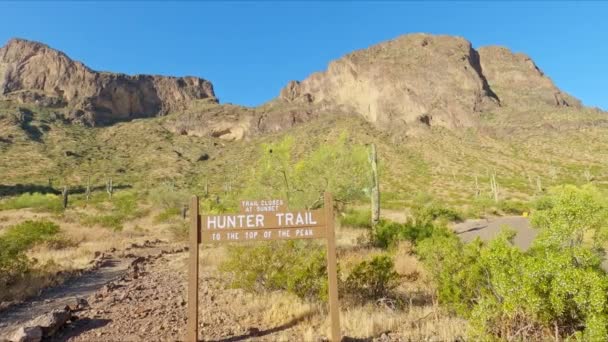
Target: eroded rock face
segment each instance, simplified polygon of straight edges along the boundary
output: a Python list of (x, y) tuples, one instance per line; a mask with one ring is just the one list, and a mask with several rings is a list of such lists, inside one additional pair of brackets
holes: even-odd
[(438, 125), (451, 128), (474, 126), (479, 112), (499, 106), (499, 101), (490, 89), (481, 72), (481, 68), (478, 54), (465, 39), (447, 36), (437, 36), (422, 34), (405, 35), (366, 49), (354, 52), (330, 64), (326, 72), (316, 73), (301, 82), (291, 82), (282, 90), (280, 98), (288, 102), (300, 101), (304, 102), (333, 104), (343, 110), (358, 113), (380, 128), (388, 130), (402, 129), (410, 125)]
[(66, 107), (68, 119), (89, 124), (105, 124), (134, 118), (161, 115), (186, 108), (191, 101), (206, 98), (215, 99), (212, 84), (208, 81), (194, 77), (172, 77), (141, 75), (130, 76), (128, 75), (93, 71), (81, 63), (72, 60), (66, 55), (43, 44), (19, 39), (13, 39), (0, 49), (0, 99), (11, 99), (24, 103), (33, 103), (48, 107)]
[(541, 71), (530, 57), (522, 53), (513, 53), (507, 48), (496, 46), (489, 46), (479, 48), (482, 71), (492, 89), (501, 100), (504, 105), (523, 108), (534, 105), (543, 104), (554, 106), (568, 106), (581, 107), (580, 101), (558, 89), (551, 80)]
[(210, 82), (192, 77), (179, 78), (141, 75), (132, 76), (94, 71), (43, 44), (15, 39), (0, 49), (0, 99), (11, 99), (23, 103), (35, 103), (44, 107), (64, 108), (69, 120), (91, 124), (105, 124), (134, 118), (155, 116), (175, 112), (181, 112), (164, 123), (173, 132), (198, 136), (209, 136), (228, 141), (244, 139), (249, 136), (284, 130), (320, 116), (333, 115), (359, 115), (383, 131), (395, 134), (415, 134), (431, 126), (453, 128), (478, 126), (483, 112), (497, 112), (504, 108), (522, 111), (540, 106), (580, 106), (580, 102), (557, 88), (527, 56), (499, 47), (473, 49), (470, 42), (460, 37), (422, 34), (411, 34), (351, 53), (329, 64), (327, 71), (315, 73), (303, 81), (291, 81), (282, 89), (278, 98), (256, 108), (218, 104)]
[[(530, 59), (501, 48), (483, 48), (476, 52), (467, 40), (458, 37), (421, 34), (403, 36), (347, 55), (329, 64), (327, 71), (313, 74), (302, 82), (292, 81), (280, 93), (279, 100), (293, 104), (309, 104), (360, 115), (380, 129), (391, 132), (400, 132), (416, 130), (423, 126), (440, 126), (449, 128), (472, 127), (478, 125), (481, 112), (495, 110), (503, 105), (503, 97), (506, 104), (520, 107), (539, 104), (557, 106), (578, 104), (577, 100), (559, 90), (542, 73)], [(519, 101), (519, 95), (525, 95), (526, 102)]]

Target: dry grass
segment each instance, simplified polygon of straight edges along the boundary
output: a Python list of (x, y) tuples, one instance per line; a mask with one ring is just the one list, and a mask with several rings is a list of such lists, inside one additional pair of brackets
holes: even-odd
[[(395, 270), (403, 277), (401, 283), (397, 290), (397, 299), (403, 303), (395, 306), (389, 304), (371, 303), (361, 306), (342, 301), (340, 311), (342, 331), (345, 336), (360, 338), (377, 337), (384, 333), (390, 333), (414, 341), (433, 339), (445, 341), (452, 340), (459, 336), (465, 336), (467, 326), (465, 321), (446, 314), (432, 301), (433, 290), (424, 276), (424, 271), (419, 261), (411, 252), (411, 244), (402, 241), (394, 251)], [(296, 335), (300, 341), (316, 341), (331, 334), (326, 304), (311, 303), (304, 301), (292, 294), (280, 291), (260, 294), (247, 293), (239, 289), (225, 289), (221, 291), (229, 291), (232, 299), (229, 310), (238, 317), (240, 326), (251, 327), (277, 328), (272, 337), (272, 341), (293, 341)], [(339, 228), (337, 232), (337, 238), (340, 243), (339, 259), (341, 272), (346, 273), (358, 262), (386, 252), (380, 249), (359, 246), (354, 242), (359, 234), (366, 232), (362, 229)], [(205, 245), (200, 248), (200, 262), (201, 272), (213, 274), (213, 278), (223, 278), (216, 269), (226, 258), (225, 245)], [(187, 265), (185, 259), (181, 261), (180, 267), (185, 270)]]
[(35, 246), (27, 251), (26, 255), (35, 262), (33, 270), (6, 289), (2, 297), (11, 300), (20, 300), (36, 294), (43, 288), (60, 283), (69, 272), (84, 269), (90, 266), (90, 262), (94, 259), (96, 252), (105, 252), (112, 249), (122, 250), (132, 243), (142, 243), (146, 240), (152, 240), (157, 239), (168, 240), (166, 229), (163, 225), (152, 225), (153, 216), (149, 215), (127, 222), (122, 231), (114, 231), (110, 229), (95, 227), (86, 227), (80, 224), (79, 216), (82, 212), (95, 213), (99, 211), (92, 206), (86, 209), (80, 208), (70, 209), (60, 215), (45, 213), (34, 212), (28, 209), (10, 210), (1, 211), (0, 234), (8, 227), (18, 224), (27, 220), (49, 220), (59, 225), (60, 229), (59, 239), (50, 243), (43, 243)]

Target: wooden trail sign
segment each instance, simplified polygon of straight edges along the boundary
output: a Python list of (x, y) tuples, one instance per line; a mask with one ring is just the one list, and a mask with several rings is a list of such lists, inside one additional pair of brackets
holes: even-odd
[(334, 225), (333, 201), (331, 193), (324, 193), (324, 208), (317, 210), (288, 211), (283, 200), (241, 201), (240, 206), (241, 212), (236, 214), (207, 215), (199, 216), (199, 201), (197, 196), (192, 197), (190, 210), (191, 222), (189, 237), (189, 260), (187, 326), (187, 341), (198, 341), (198, 264), (199, 244), (204, 243), (218, 243), (279, 240), (302, 239), (315, 239), (322, 238), (327, 239), (327, 263), (331, 328), (331, 340), (336, 342), (341, 340), (339, 317), (336, 252)]

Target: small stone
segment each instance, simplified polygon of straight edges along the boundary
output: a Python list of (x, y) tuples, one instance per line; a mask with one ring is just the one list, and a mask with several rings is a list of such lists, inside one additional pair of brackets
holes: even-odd
[(9, 341), (16, 342), (37, 342), (41, 341), (43, 334), (41, 327), (37, 326), (30, 327), (21, 327), (14, 332)]
[(25, 324), (31, 327), (35, 326), (39, 326), (42, 330), (44, 336), (51, 336), (57, 331), (70, 319), (71, 315), (69, 310), (54, 310), (49, 313), (39, 316)]

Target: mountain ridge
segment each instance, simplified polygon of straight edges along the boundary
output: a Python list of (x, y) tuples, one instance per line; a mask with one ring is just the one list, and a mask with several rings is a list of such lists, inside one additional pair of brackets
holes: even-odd
[(191, 77), (174, 77), (151, 75), (130, 75), (95, 71), (80, 62), (72, 60), (64, 53), (52, 48), (45, 44), (21, 39), (11, 39), (4, 47), (0, 48), (0, 99), (14, 100), (20, 103), (33, 103), (44, 107), (65, 108), (65, 117), (71, 121), (90, 125), (107, 124), (135, 118), (161, 115), (184, 109), (190, 101), (201, 99), (209, 99), (217, 101), (211, 83), (201, 78)]
[[(181, 134), (208, 135), (226, 140), (240, 140), (247, 136), (279, 131), (328, 113), (344, 115), (359, 115), (379, 129), (395, 135), (412, 135), (431, 126), (438, 126), (450, 129), (478, 127), (482, 115), (508, 107), (521, 111), (536, 106), (582, 108), (580, 101), (556, 87), (529, 56), (502, 47), (490, 46), (474, 49), (469, 41), (461, 37), (418, 33), (404, 35), (348, 54), (329, 63), (326, 71), (316, 72), (301, 81), (289, 81), (274, 100), (254, 108), (219, 104), (210, 81), (192, 76), (180, 77), (149, 75), (133, 75), (96, 71), (45, 44), (21, 39), (11, 39), (0, 51), (0, 98), (52, 108), (62, 108), (68, 121), (90, 125), (105, 125), (137, 118), (160, 116), (175, 112), (188, 113), (167, 127)], [(197, 106), (201, 100), (210, 105)]]

